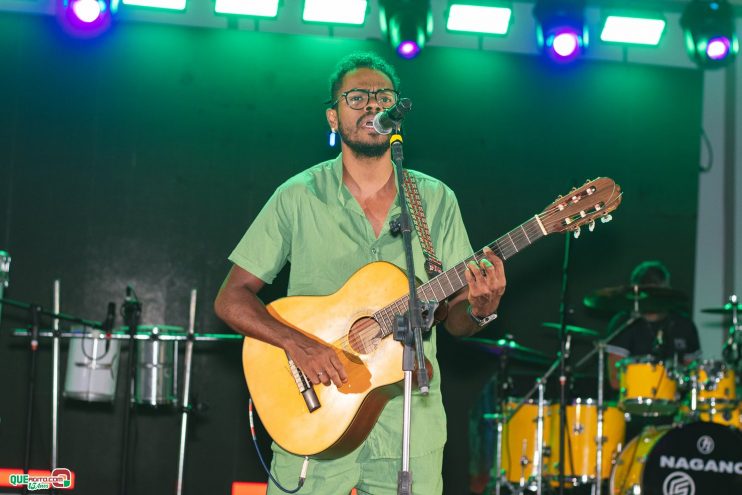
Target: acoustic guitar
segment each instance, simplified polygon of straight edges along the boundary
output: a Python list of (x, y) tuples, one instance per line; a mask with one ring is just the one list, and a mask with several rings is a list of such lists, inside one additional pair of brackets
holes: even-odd
[[(396, 315), (407, 311), (408, 284), (405, 272), (389, 262), (374, 262), (359, 268), (336, 293), (325, 296), (291, 296), (274, 301), (266, 307), (273, 317), (305, 335), (333, 346), (348, 375), (348, 381), (341, 386), (314, 385), (290, 359), (283, 349), (249, 337), (245, 338), (243, 346), (243, 368), (249, 391), (265, 428), (276, 443), (286, 450), (298, 455), (319, 458), (334, 458), (351, 452), (365, 439), (389, 399), (402, 392), (402, 344), (392, 338)], [(503, 261), (508, 259), (546, 235), (570, 231), (577, 235), (584, 224), (592, 230), (597, 220), (605, 222), (611, 219), (610, 213), (618, 207), (622, 198), (621, 188), (610, 178), (597, 178), (561, 197), (541, 212), (488, 245)], [(466, 263), (474, 259), (481, 260), (484, 256), (482, 250), (416, 288), (421, 300), (443, 301), (465, 286)]]

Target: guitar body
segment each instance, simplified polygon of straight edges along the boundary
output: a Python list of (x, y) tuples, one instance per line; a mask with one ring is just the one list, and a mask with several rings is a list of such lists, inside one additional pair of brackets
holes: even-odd
[(275, 442), (289, 452), (321, 458), (334, 458), (350, 452), (364, 440), (388, 400), (401, 392), (402, 370), (402, 345), (389, 336), (375, 342), (371, 335), (377, 336), (378, 326), (367, 320), (374, 312), (408, 293), (408, 282), (405, 273), (394, 265), (386, 262), (375, 262), (364, 266), (351, 277), (340, 290), (329, 296), (293, 296), (277, 300), (266, 307), (273, 317), (313, 338), (332, 344), (343, 340), (355, 329), (354, 341), (363, 336), (365, 348), (352, 352), (353, 347), (336, 344), (337, 353), (348, 375), (348, 382), (339, 388), (320, 384), (314, 386), (321, 407), (310, 413), (292, 374), (285, 350), (246, 336), (243, 347), (243, 364), (246, 381), (256, 408), (266, 429)]

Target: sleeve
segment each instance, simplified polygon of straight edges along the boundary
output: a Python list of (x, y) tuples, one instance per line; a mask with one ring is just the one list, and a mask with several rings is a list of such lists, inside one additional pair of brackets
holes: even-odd
[(452, 190), (446, 187), (445, 198), (444, 202), (445, 214), (444, 228), (441, 232), (441, 248), (440, 255), (444, 270), (447, 270), (473, 254), (473, 252), (456, 197)]
[[(623, 358), (628, 357), (631, 353), (632, 344), (631, 343), (631, 326), (626, 329), (610, 342), (606, 346), (607, 352), (617, 355)], [(616, 330), (619, 326), (627, 321), (628, 315), (625, 313), (619, 313), (613, 317), (608, 326), (607, 334), (609, 334)]]
[(291, 246), (291, 216), (290, 199), (287, 191), (279, 188), (268, 201), (259, 213), (229, 257), (230, 261), (269, 284), (274, 280), (276, 276), (290, 258)]

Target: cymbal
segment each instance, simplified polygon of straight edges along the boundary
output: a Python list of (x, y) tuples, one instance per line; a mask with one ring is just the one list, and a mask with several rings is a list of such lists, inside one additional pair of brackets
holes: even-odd
[[(598, 331), (582, 327), (575, 326), (571, 325), (566, 325), (566, 332), (575, 334), (579, 336), (590, 337), (597, 337), (601, 334)], [(543, 327), (555, 329), (559, 330), (561, 327), (561, 323), (551, 322), (541, 322)]]
[(653, 312), (663, 312), (675, 309), (683, 309), (688, 307), (688, 299), (687, 295), (676, 289), (660, 286), (647, 285), (633, 286), (628, 285), (599, 289), (588, 295), (583, 299), (583, 304), (587, 307), (593, 309), (612, 312), (627, 311), (633, 311), (635, 299), (638, 303), (639, 311), (644, 313)]
[[(722, 307), (718, 308), (706, 308), (701, 310), (701, 312), (715, 314), (732, 313), (735, 305), (731, 303), (727, 303)], [(736, 304), (736, 309), (738, 313), (742, 314), (742, 303)]]
[(500, 339), (496, 340), (483, 338), (471, 337), (462, 339), (463, 341), (474, 344), (479, 347), (488, 352), (499, 356), (506, 354), (513, 359), (537, 363), (548, 364), (550, 361), (548, 356), (541, 351), (523, 346), (511, 339)]

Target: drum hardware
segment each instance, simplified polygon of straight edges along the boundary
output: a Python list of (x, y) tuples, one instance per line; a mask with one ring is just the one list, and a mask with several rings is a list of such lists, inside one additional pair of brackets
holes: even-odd
[(639, 312), (639, 306), (642, 313), (660, 313), (675, 310), (688, 310), (689, 302), (688, 297), (681, 291), (667, 287), (652, 285), (626, 285), (599, 289), (588, 295), (583, 299), (583, 304), (587, 307), (595, 310), (614, 313), (623, 312)]
[(732, 320), (725, 343), (722, 350), (722, 354), (724, 361), (738, 373), (742, 375), (742, 322), (739, 317), (742, 312), (742, 306), (736, 294), (732, 294), (726, 304), (720, 308), (705, 308), (700, 311), (705, 313), (730, 315)]
[(496, 340), (476, 337), (468, 337), (461, 340), (475, 345), (488, 352), (497, 356), (507, 356), (514, 359), (525, 362), (539, 364), (547, 364), (550, 362), (547, 355), (537, 350), (519, 344), (513, 339), (512, 335), (506, 335), (504, 338)]
[[(592, 338), (596, 338), (600, 336), (600, 334), (598, 331), (582, 327), (571, 325), (567, 325), (565, 328), (567, 332), (579, 337)], [(559, 330), (561, 326), (559, 323), (553, 322), (542, 322), (541, 326), (547, 328)]]

